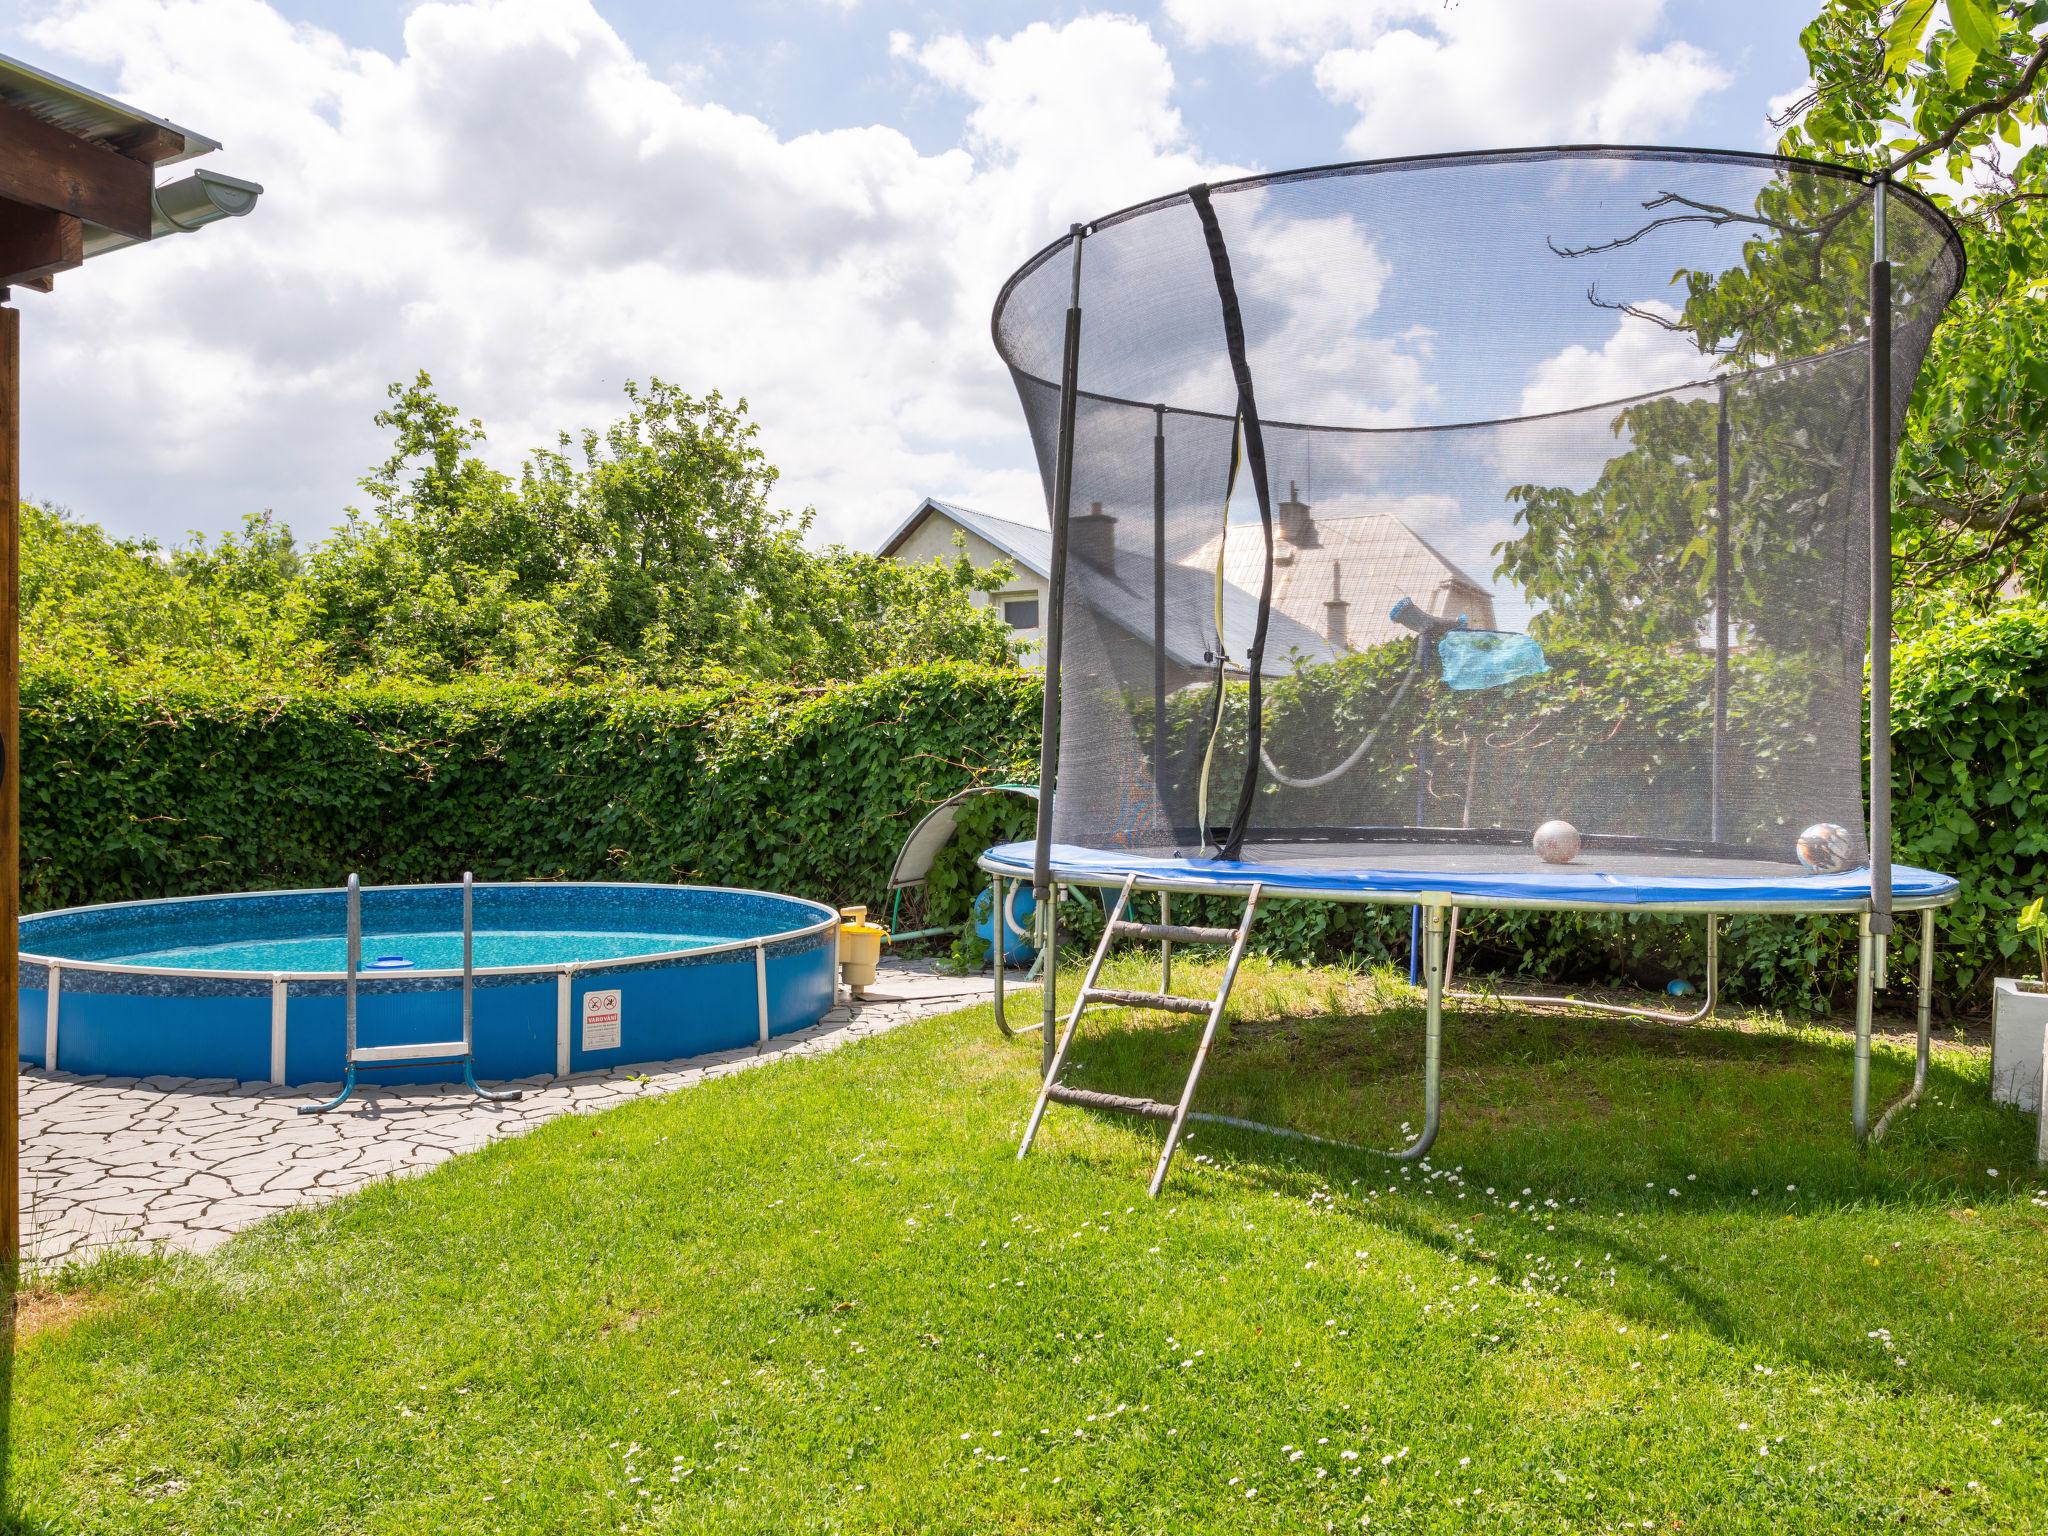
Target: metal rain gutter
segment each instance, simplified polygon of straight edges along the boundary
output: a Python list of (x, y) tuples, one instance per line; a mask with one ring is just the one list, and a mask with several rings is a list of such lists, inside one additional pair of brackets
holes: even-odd
[[(244, 216), (252, 210), (263, 191), (261, 184), (206, 170), (199, 170), (186, 177), (157, 186), (152, 193), (152, 224), (149, 240), (198, 229), (227, 218)], [(88, 259), (143, 242), (130, 236), (88, 224), (83, 239), (83, 255)]]

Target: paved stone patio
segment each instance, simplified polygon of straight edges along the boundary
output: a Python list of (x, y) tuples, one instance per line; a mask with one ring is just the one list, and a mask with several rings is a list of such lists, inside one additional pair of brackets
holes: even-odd
[(175, 1078), (127, 1079), (22, 1070), (20, 1095), (24, 1245), (31, 1263), (47, 1266), (123, 1243), (204, 1251), (272, 1212), (329, 1199), (375, 1179), (427, 1169), (465, 1151), (526, 1131), (558, 1116), (604, 1109), (631, 1098), (667, 1093), (781, 1057), (822, 1053), (934, 1013), (983, 1001), (991, 994), (987, 978), (941, 976), (929, 963), (886, 961), (864, 1002), (842, 1002), (813, 1029), (777, 1038), (764, 1053), (746, 1050), (570, 1077), (525, 1079), (521, 1101), (482, 1105), (460, 1085), (379, 1085), (372, 1077), (343, 1109), (320, 1116), (299, 1116), (296, 1108), (317, 1098), (314, 1089)]

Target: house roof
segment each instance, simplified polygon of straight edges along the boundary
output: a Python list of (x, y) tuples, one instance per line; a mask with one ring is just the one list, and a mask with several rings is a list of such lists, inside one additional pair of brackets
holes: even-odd
[(145, 112), (11, 56), (0, 54), (0, 100), (79, 138), (106, 145), (117, 152), (130, 153), (160, 165), (174, 164), (216, 151), (222, 146), (215, 140)]
[[(1352, 648), (1369, 647), (1410, 633), (1391, 619), (1390, 612), (1403, 597), (1438, 618), (1465, 617), (1474, 629), (1492, 629), (1496, 622), (1491, 592), (1398, 518), (1383, 512), (1340, 512), (1313, 516), (1317, 543), (1305, 546), (1292, 543), (1283, 524), (1276, 520), (1272, 607), (1322, 635), (1328, 627), (1326, 603), (1339, 594), (1348, 605), (1346, 637)], [(1239, 586), (1255, 589), (1263, 576), (1264, 550), (1256, 525), (1234, 527), (1224, 550), (1225, 578)], [(1191, 558), (1194, 563), (1214, 562), (1217, 542), (1211, 538)]]
[[(1169, 563), (1165, 567), (1165, 629), (1162, 648), (1171, 662), (1187, 670), (1202, 671), (1214, 665), (1209, 650), (1215, 603), (1214, 569)], [(1086, 599), (1093, 613), (1143, 640), (1151, 639), (1153, 599), (1149, 574), (1134, 581), (1106, 576), (1097, 571), (1069, 566), (1085, 585)], [(1320, 632), (1309, 628), (1275, 606), (1269, 614), (1263, 675), (1290, 675), (1297, 659), (1310, 664), (1332, 661), (1338, 654)], [(1226, 579), (1223, 586), (1223, 635), (1225, 651), (1236, 669), (1243, 670), (1256, 628), (1259, 606), (1258, 594)]]
[[(929, 515), (943, 516), (987, 541), (1022, 569), (1046, 581), (1050, 578), (1051, 538), (1049, 529), (1000, 518), (927, 496), (877, 550), (884, 558), (895, 554)], [(1171, 663), (1189, 670), (1209, 668), (1207, 632), (1214, 608), (1213, 555), (1206, 566), (1168, 565), (1166, 581), (1167, 624), (1163, 647)], [(1149, 638), (1153, 596), (1148, 579), (1134, 584), (1090, 572), (1085, 579), (1109, 589), (1089, 594), (1093, 608), (1138, 638)], [(1276, 605), (1268, 623), (1267, 674), (1286, 674), (1296, 654), (1309, 661), (1333, 660), (1335, 653), (1319, 630), (1300, 623)], [(1258, 613), (1258, 594), (1226, 580), (1223, 598), (1225, 651), (1240, 664), (1250, 648)]]
[(894, 556), (930, 513), (942, 516), (985, 539), (1020, 567), (1043, 579), (1049, 579), (1051, 563), (1051, 536), (1048, 528), (1010, 521), (927, 496), (876, 550), (881, 557)]

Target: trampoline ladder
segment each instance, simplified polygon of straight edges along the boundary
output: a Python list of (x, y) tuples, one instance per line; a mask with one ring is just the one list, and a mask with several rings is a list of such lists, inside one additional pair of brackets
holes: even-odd
[(340, 1107), (353, 1095), (359, 1072), (419, 1064), (461, 1064), (465, 1085), (480, 1099), (491, 1102), (514, 1102), (522, 1097), (520, 1090), (487, 1090), (475, 1078), (473, 1039), (473, 876), (466, 871), (462, 878), (462, 950), (461, 1039), (452, 1041), (411, 1042), (381, 1046), (360, 1047), (357, 1038), (357, 990), (361, 956), (360, 884), (358, 875), (350, 873), (346, 884), (345, 1073), (340, 1091), (332, 1100), (298, 1107), (298, 1114), (321, 1114)]
[[(1240, 922), (1235, 928), (1206, 928), (1162, 922), (1146, 923), (1125, 919), (1137, 875), (1125, 879), (1057, 1045), (1053, 1060), (1019, 1147), (1019, 1160), (1028, 1153), (1051, 1101), (1089, 1108), (1111, 1110), (1169, 1122), (1166, 1137), (1148, 1189), (1152, 1197), (1159, 1195), (1188, 1118), (1240, 1123), (1223, 1117), (1190, 1113), (1199, 1080), (1226, 1008), (1258, 908), (1262, 886), (1251, 885)], [(1081, 1017), (1090, 1006), (1110, 1006), (1204, 1015), (1205, 1021), (1188, 1077), (1176, 1104), (1067, 1087), (1059, 1081)], [(1208, 999), (1178, 996), (1164, 990), (1168, 975), (1163, 966), (1173, 943), (1229, 944), (1229, 954), (1218, 992)], [(1098, 986), (1099, 975), (1112, 946), (1123, 936), (1162, 944), (1162, 991), (1150, 992)]]

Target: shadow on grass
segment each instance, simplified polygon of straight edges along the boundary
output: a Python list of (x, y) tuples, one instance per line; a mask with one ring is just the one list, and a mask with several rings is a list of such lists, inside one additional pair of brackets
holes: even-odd
[[(1883, 1330), (1913, 1335), (1911, 1371), (1969, 1398), (2039, 1397), (2032, 1371), (1985, 1362), (2037, 1360), (2043, 1343), (2028, 1300), (1980, 1268), (1987, 1252), (2021, 1263), (2047, 1256), (2027, 1239), (2047, 1230), (1991, 1170), (2030, 1170), (2032, 1132), (2022, 1116), (1989, 1105), (1981, 1055), (1938, 1049), (1921, 1106), (1902, 1116), (1882, 1145), (1859, 1149), (1850, 1126), (1851, 1041), (1845, 1030), (1729, 1021), (1686, 1025), (1466, 1005), (1447, 1008), (1443, 1044), (1443, 1133), (1425, 1164), (1405, 1169), (1382, 1157), (1199, 1123), (1187, 1153), (1205, 1153), (1222, 1180), (1176, 1173), (1177, 1199), (1224, 1198), (1247, 1187), (1300, 1198), (1318, 1190), (1352, 1194), (1335, 1208), (1362, 1228), (1400, 1235), (1516, 1290), (1570, 1276), (1566, 1292), (1654, 1328), (1692, 1328), (1894, 1391), (1904, 1371)], [(1255, 983), (1215, 1046), (1196, 1107), (1365, 1145), (1401, 1145), (1422, 1119), (1423, 1012), (1408, 990), (1356, 978), (1307, 999)], [(1105, 1011), (1088, 1017), (1074, 1048), (1071, 1081), (1108, 1092), (1177, 1098), (1200, 1026)], [(1872, 1066), (1872, 1116), (1911, 1081), (1911, 1046), (1880, 1043)], [(1980, 1222), (1974, 1204), (1991, 1206), (1997, 1222)]]
[[(1581, 1199), (1639, 1198), (1647, 1183), (1685, 1179), (1691, 1196), (1746, 1207), (1752, 1188), (1798, 1183), (1812, 1196), (1913, 1203), (1950, 1199), (1989, 1167), (2024, 1168), (2032, 1159), (2024, 1118), (1989, 1105), (1979, 1059), (1937, 1048), (1922, 1108), (1904, 1114), (1880, 1147), (1859, 1149), (1850, 1128), (1851, 1042), (1845, 1029), (1762, 1025), (1739, 1019), (1681, 1025), (1470, 1004), (1447, 1006), (1443, 1036), (1443, 1130), (1430, 1162), (1463, 1167), (1468, 1182), (1543, 1182)], [(1406, 989), (1355, 980), (1311, 1013), (1251, 990), (1244, 1014), (1225, 1023), (1204, 1073), (1196, 1107), (1364, 1146), (1400, 1147), (1422, 1120), (1423, 1012)], [(1174, 1100), (1184, 1083), (1201, 1025), (1104, 1010), (1089, 1014), (1071, 1052), (1067, 1081), (1103, 1091)], [(1194, 1136), (1256, 1160), (1373, 1168), (1386, 1162), (1203, 1124)], [(1882, 1040), (1873, 1055), (1872, 1118), (1911, 1082), (1911, 1046)]]

